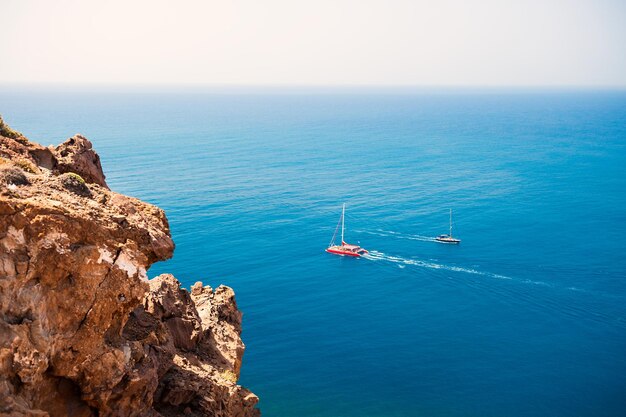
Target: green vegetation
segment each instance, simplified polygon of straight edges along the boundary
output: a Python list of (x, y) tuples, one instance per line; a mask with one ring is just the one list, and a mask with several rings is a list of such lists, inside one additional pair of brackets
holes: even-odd
[(41, 172), (38, 167), (29, 161), (24, 159), (20, 159), (16, 161), (15, 162), (15, 166), (16, 165), (25, 171), (34, 174), (40, 174)]
[(237, 381), (237, 377), (235, 373), (229, 370), (225, 370), (220, 373), (220, 377), (223, 379), (232, 383), (236, 383)]
[(80, 183), (85, 184), (85, 180), (78, 174), (71, 172), (69, 172), (64, 175), (72, 177), (79, 181)]
[(88, 187), (83, 178), (79, 175), (75, 173), (70, 172), (62, 175), (61, 178), (61, 183), (64, 188), (78, 195), (86, 197), (91, 197), (91, 191)]
[(20, 139), (25, 138), (23, 134), (10, 128), (4, 121), (1, 115), (0, 118), (0, 136), (2, 136), (14, 139)]
[(25, 175), (23, 171), (15, 167), (3, 167), (0, 171), (0, 181), (7, 185), (13, 184), (14, 185), (28, 185), (29, 182)]

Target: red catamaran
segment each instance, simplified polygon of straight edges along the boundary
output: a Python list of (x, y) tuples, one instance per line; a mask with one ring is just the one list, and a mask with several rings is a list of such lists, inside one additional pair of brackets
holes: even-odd
[[(369, 252), (365, 249), (360, 247), (360, 246), (348, 244), (344, 241), (344, 228), (345, 206), (345, 202), (342, 208), (342, 212), (339, 223), (338, 223), (334, 233), (331, 241), (326, 251), (327, 252), (333, 254), (344, 256), (359, 257)], [(335, 240), (340, 224), (341, 226), (341, 245), (335, 245)]]

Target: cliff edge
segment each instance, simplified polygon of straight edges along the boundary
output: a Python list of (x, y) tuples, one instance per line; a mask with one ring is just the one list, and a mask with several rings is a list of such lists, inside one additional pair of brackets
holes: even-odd
[(152, 263), (170, 258), (175, 248), (163, 210), (139, 200), (112, 192), (107, 186), (99, 158), (86, 138), (78, 134), (56, 147), (44, 147), (31, 142), (21, 134), (9, 128), (0, 117), (0, 415), (21, 416), (226, 416), (250, 417), (259, 415), (256, 396), (237, 384), (244, 347), (241, 341), (241, 313), (237, 308), (233, 291), (224, 285), (214, 289), (197, 282), (189, 293), (173, 276), (166, 274), (148, 281), (146, 271)]

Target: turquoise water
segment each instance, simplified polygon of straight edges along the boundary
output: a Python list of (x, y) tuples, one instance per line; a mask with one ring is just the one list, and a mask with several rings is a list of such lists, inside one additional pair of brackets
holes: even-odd
[[(147, 200), (167, 210), (177, 248), (173, 260), (152, 267), (150, 275), (171, 271), (188, 287), (198, 279), (213, 286), (223, 283), (233, 287), (244, 316), (244, 340), (247, 345), (241, 381), (261, 397), (262, 415), (275, 417), (474, 416), (624, 416), (626, 409), (626, 92), (609, 91), (439, 91), (331, 90), (318, 94), (313, 91), (175, 91), (163, 92), (31, 91), (0, 89), (0, 109), (9, 124), (43, 144), (56, 143), (79, 131), (91, 139), (101, 155), (111, 188)], [(368, 259), (347, 259), (323, 253), (337, 223), (343, 201), (347, 204), (346, 239), (373, 251)], [(447, 232), (449, 207), (454, 209), (455, 232), (463, 241), (458, 247), (434, 243), (430, 237)]]

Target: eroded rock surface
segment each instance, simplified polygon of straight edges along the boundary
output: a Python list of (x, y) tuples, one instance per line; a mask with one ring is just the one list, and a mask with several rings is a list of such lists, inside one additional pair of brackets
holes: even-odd
[(237, 384), (244, 347), (240, 339), (241, 317), (231, 289), (223, 286), (214, 290), (196, 283), (190, 295), (172, 275), (162, 275), (148, 282), (145, 270), (153, 263), (171, 257), (174, 247), (165, 215), (158, 207), (109, 191), (98, 157), (88, 140), (78, 134), (56, 148), (46, 148), (30, 142), (22, 135), (9, 128), (0, 120), (0, 415), (23, 416), (258, 416), (257, 397)]

